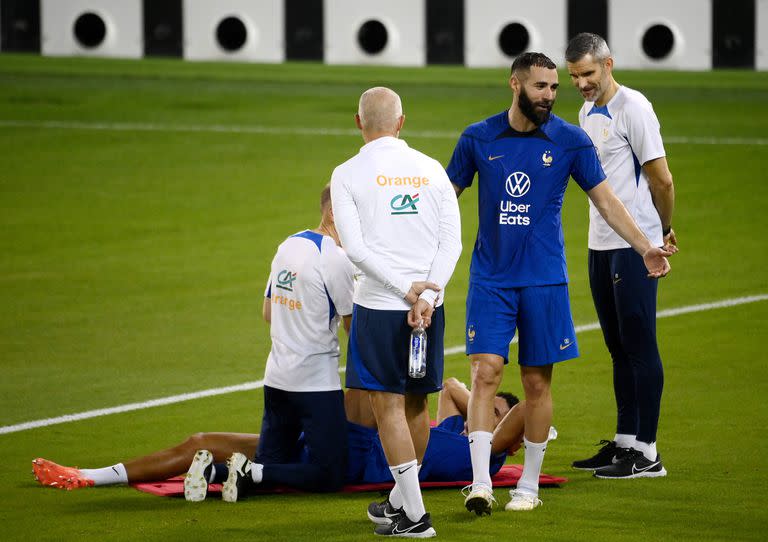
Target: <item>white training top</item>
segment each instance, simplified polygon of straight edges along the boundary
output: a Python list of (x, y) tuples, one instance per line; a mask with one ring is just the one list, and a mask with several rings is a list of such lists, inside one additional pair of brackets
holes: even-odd
[(271, 348), (267, 362), (264, 381), (265, 385), (287, 391), (305, 392), (339, 390), (341, 383), (338, 371), (339, 355), (338, 328), (340, 317), (352, 314), (354, 267), (332, 238), (309, 230), (293, 235), (281, 243), (272, 262), (270, 275), (264, 297), (271, 299)]
[(442, 304), (445, 287), (451, 276), (461, 252), (461, 229), (458, 202), (453, 188), (441, 164), (435, 160), (411, 148), (402, 140), (388, 136), (379, 138), (364, 145), (359, 153), (335, 169), (331, 181), (331, 194), (336, 226), (344, 249), (351, 260), (363, 273), (355, 293), (354, 302), (369, 309), (390, 310), (407, 310), (411, 307), (404, 299), (414, 281), (431, 281), (443, 288), (439, 296), (429, 289), (420, 296), (431, 303)]
[[(651, 160), (666, 156), (660, 132), (660, 125), (651, 104), (640, 92), (622, 86), (605, 106), (599, 107), (593, 102), (585, 102), (579, 113), (579, 123), (590, 137), (598, 150), (601, 163), (611, 187), (623, 203), (638, 225), (654, 246), (663, 246), (662, 227), (658, 213), (653, 203), (647, 179), (640, 166)], [(590, 200), (590, 221), (588, 245), (590, 249), (603, 250), (626, 248), (630, 246), (607, 224)]]

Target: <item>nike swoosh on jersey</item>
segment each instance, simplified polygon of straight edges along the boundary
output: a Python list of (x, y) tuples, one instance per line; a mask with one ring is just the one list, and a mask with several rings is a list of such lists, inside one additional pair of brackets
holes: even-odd
[(576, 343), (573, 342), (571, 342), (565, 345), (561, 344), (560, 343), (559, 348), (561, 351), (566, 349)]
[(495, 160), (504, 156), (505, 155), (499, 155), (495, 156), (489, 155), (488, 160), (491, 161)]

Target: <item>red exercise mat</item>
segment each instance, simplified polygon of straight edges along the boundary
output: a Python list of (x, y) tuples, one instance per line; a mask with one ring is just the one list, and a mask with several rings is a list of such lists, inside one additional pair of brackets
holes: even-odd
[[(141, 491), (161, 496), (176, 497), (183, 497), (184, 493), (183, 484), (183, 477), (179, 476), (162, 482), (130, 484), (135, 488)], [(504, 465), (496, 475), (492, 477), (494, 487), (508, 487), (516, 485), (522, 473), (522, 465), (511, 464)], [(363, 484), (347, 485), (341, 490), (345, 492), (383, 491), (391, 488), (394, 483), (378, 483), (374, 484)], [(452, 481), (450, 482), (421, 482), (421, 488), (462, 487), (471, 483), (471, 481)], [(567, 482), (568, 478), (556, 477), (541, 473), (539, 480), (540, 485), (545, 486), (559, 485)], [(286, 493), (299, 492), (293, 488), (279, 487), (261, 491), (257, 490), (253, 493)], [(219, 494), (221, 490), (221, 484), (209, 484), (208, 494)]]

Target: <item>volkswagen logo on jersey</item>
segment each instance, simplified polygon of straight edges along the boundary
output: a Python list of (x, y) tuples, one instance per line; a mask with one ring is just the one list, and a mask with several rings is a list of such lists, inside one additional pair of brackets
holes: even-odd
[(403, 194), (396, 195), (390, 202), (391, 214), (394, 215), (413, 214), (417, 214), (418, 210), (416, 204), (419, 200), (419, 194), (417, 193), (413, 195)]
[(522, 172), (513, 172), (506, 180), (505, 188), (507, 193), (512, 197), (518, 198), (523, 196), (530, 190), (530, 179), (528, 175)]
[[(499, 204), (499, 211), (498, 220), (500, 225), (523, 226), (529, 226), (531, 219), (529, 215), (531, 206), (531, 203), (518, 203), (508, 200), (502, 200)], [(520, 198), (529, 192), (531, 181), (527, 174), (519, 171), (513, 173), (506, 179), (505, 188), (506, 192), (513, 198)]]
[(293, 282), (296, 280), (297, 274), (286, 269), (277, 274), (277, 282), (276, 287), (285, 290), (289, 291), (293, 291)]

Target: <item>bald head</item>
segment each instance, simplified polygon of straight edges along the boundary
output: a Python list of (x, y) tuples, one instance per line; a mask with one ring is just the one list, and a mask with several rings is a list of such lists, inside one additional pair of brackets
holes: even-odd
[(373, 138), (387, 135), (396, 136), (402, 125), (403, 112), (400, 97), (391, 89), (384, 87), (374, 87), (364, 92), (360, 98), (358, 112), (358, 125), (366, 136)]

